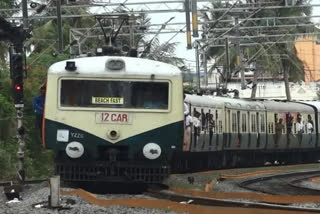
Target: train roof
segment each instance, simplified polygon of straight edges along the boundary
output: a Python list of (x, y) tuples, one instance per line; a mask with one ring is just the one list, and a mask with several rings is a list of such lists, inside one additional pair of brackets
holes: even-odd
[(245, 100), (243, 99), (238, 99), (226, 97), (212, 96), (208, 96), (202, 95), (204, 96), (194, 95), (186, 95), (185, 102), (194, 104), (194, 105), (206, 107), (219, 107), (225, 106), (229, 108), (242, 109), (247, 109), (245, 110), (251, 109), (260, 110), (264, 110), (265, 108), (262, 102)]
[[(172, 65), (161, 62), (140, 58), (127, 57), (113, 56), (100, 56), (96, 57), (88, 57), (71, 59), (58, 62), (50, 66), (48, 73), (49, 75), (52, 74), (61, 75), (73, 73), (86, 75), (90, 74), (95, 75), (101, 75), (105, 74), (110, 75), (110, 74), (115, 75), (117, 74), (122, 75), (124, 74), (129, 75), (148, 75), (173, 76), (180, 76), (181, 72), (178, 68)], [(120, 70), (112, 70), (108, 69), (106, 65), (108, 60), (121, 60), (125, 63), (125, 68)], [(66, 61), (75, 61), (76, 71), (70, 71), (66, 70)]]
[(265, 109), (265, 108), (262, 102), (258, 101), (248, 100), (244, 99), (225, 97), (221, 97), (217, 96), (215, 97), (211, 97), (217, 102), (223, 102), (227, 108), (247, 110), (249, 109), (252, 110), (256, 110), (260, 111)]
[(267, 110), (267, 111), (280, 112), (308, 112), (313, 113), (314, 111), (314, 109), (310, 106), (301, 103), (291, 102), (277, 101), (271, 100), (266, 100), (263, 102)]
[(218, 108), (223, 106), (223, 103), (219, 103), (215, 101), (208, 96), (203, 96), (188, 94), (186, 94), (185, 102), (188, 103), (192, 103), (194, 105), (205, 107), (218, 107)]
[(320, 111), (320, 101), (298, 101), (298, 103), (304, 103), (308, 105), (311, 105), (316, 108), (319, 113)]

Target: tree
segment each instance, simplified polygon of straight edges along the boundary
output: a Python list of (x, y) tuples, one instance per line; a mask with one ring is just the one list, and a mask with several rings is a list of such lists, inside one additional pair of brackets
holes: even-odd
[[(290, 34), (315, 32), (315, 27), (311, 23), (308, 17), (311, 13), (311, 7), (293, 7), (274, 9), (264, 9), (264, 7), (270, 6), (269, 0), (259, 1), (259, 3), (252, 4), (252, 1), (245, 1), (239, 0), (232, 6), (224, 4), (220, 1), (213, 4), (215, 8), (245, 7), (244, 8), (252, 7), (252, 9), (247, 9), (242, 13), (233, 14), (231, 9), (228, 13), (223, 13), (221, 18), (221, 13), (215, 11), (210, 14), (204, 14), (203, 19), (210, 23), (206, 26), (209, 30), (208, 37), (216, 41), (211, 45), (223, 45), (223, 37), (241, 37), (241, 44), (252, 43), (260, 44), (256, 46), (247, 46), (242, 48), (242, 56), (243, 64), (249, 66), (253, 61), (258, 61), (260, 69), (264, 74), (268, 74), (275, 77), (279, 72), (283, 74), (286, 87), (287, 100), (291, 99), (288, 80), (295, 81), (299, 81), (303, 79), (303, 62), (297, 57), (294, 44), (296, 36)], [(216, 58), (215, 66), (219, 66), (224, 65), (230, 67), (234, 74), (240, 71), (237, 68), (235, 58), (235, 48), (231, 43), (231, 59), (229, 65), (225, 65), (224, 47), (215, 48), (209, 47), (208, 56)], [(236, 16), (243, 20), (239, 25), (242, 29), (237, 32), (237, 27), (234, 23), (226, 21)], [(309, 1), (303, 0), (298, 0), (294, 5), (307, 5)], [(272, 17), (289, 17), (294, 16), (303, 17), (303, 19), (274, 18)], [(277, 6), (283, 5), (283, 0), (278, 0), (272, 5)], [(222, 77), (227, 80), (231, 77), (225, 74), (227, 69), (223, 70)], [(255, 87), (251, 96), (255, 97)], [(255, 78), (256, 80), (259, 72), (255, 72)], [(272, 37), (273, 34), (281, 35), (276, 37)], [(285, 40), (292, 40), (288, 43), (283, 41)], [(253, 88), (257, 85), (253, 83)], [(262, 34), (267, 36), (258, 36)], [(254, 20), (251, 18), (259, 18)], [(237, 41), (230, 41), (234, 43)]]
[(160, 44), (158, 38), (155, 38), (152, 42), (150, 50), (150, 52), (146, 57), (146, 58), (154, 60), (163, 62), (177, 66), (183, 66), (184, 64), (183, 59), (181, 58), (176, 57), (175, 52), (175, 50), (177, 43), (171, 43), (167, 42)]

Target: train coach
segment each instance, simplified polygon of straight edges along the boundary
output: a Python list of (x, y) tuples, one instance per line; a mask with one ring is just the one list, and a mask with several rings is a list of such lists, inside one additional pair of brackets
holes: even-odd
[(56, 173), (60, 175), (63, 181), (93, 181), (158, 183), (170, 173), (170, 167), (173, 153), (181, 151), (183, 135), (183, 110), (182, 79), (180, 70), (174, 66), (146, 59), (125, 57), (100, 56), (74, 59), (55, 63), (48, 69), (47, 84), (43, 131), (43, 146), (55, 152), (55, 163)]
[(175, 167), (178, 171), (209, 169), (252, 166), (262, 166), (266, 163), (272, 163), (276, 162), (285, 164), (310, 162), (317, 161), (320, 157), (319, 140), (318, 136), (319, 130), (318, 122), (320, 102), (290, 102), (270, 100), (261, 100), (237, 99), (226, 97), (187, 95), (185, 101), (188, 106), (192, 123), (191, 128), (185, 128), (186, 132), (184, 142), (183, 153), (177, 155), (175, 162)]

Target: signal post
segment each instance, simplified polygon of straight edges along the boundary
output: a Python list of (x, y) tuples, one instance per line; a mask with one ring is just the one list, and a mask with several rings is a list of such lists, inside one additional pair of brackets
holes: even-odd
[(23, 20), (23, 25), (17, 26), (5, 20), (4, 18), (0, 17), (0, 41), (6, 41), (10, 42), (9, 54), (10, 64), (10, 77), (12, 81), (12, 93), (17, 115), (17, 131), (18, 149), (17, 153), (18, 161), (18, 177), (20, 184), (23, 184), (25, 180), (24, 159), (24, 154), (25, 140), (24, 142), (25, 129), (23, 125), (24, 95), (23, 91), (24, 69), (24, 57), (23, 44), (28, 36), (28, 25), (27, 4), (27, 0), (22, 0)]

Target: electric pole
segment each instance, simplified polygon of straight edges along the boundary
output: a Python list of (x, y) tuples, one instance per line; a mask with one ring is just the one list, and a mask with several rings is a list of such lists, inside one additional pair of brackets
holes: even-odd
[(63, 51), (63, 43), (62, 26), (61, 9), (61, 0), (56, 0), (56, 6), (57, 24), (58, 40), (58, 49), (59, 53), (62, 53)]

